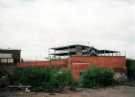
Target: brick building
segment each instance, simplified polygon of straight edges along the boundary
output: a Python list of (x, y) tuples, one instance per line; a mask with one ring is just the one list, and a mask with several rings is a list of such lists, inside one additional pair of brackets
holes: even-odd
[(72, 71), (72, 75), (75, 80), (78, 80), (80, 76), (80, 73), (87, 69), (92, 65), (96, 65), (102, 67), (111, 68), (117, 72), (125, 72), (125, 68), (126, 60), (125, 56), (120, 56), (119, 51), (105, 50), (99, 50), (93, 47), (86, 46), (76, 44), (78, 45), (72, 45), (60, 47), (52, 48), (50, 49), (55, 51), (52, 52), (54, 53), (50, 53), (49, 56), (50, 60), (46, 61), (29, 61), (18, 64), (19, 67), (27, 67), (31, 66), (38, 67), (42, 67), (55, 66), (61, 68), (67, 68), (71, 70)]

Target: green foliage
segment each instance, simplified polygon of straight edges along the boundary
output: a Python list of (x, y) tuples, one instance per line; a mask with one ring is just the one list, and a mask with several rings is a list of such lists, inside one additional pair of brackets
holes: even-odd
[(11, 82), (20, 83), (22, 83), (24, 85), (30, 85), (32, 86), (32, 90), (37, 91), (50, 91), (48, 92), (56, 91), (60, 91), (64, 89), (66, 87), (70, 87), (71, 90), (76, 90), (76, 88), (80, 87), (80, 86), (88, 88), (93, 87), (99, 87), (104, 86), (111, 85), (113, 81), (113, 77), (114, 73), (111, 69), (96, 67), (95, 65), (84, 72), (82, 74), (79, 82), (73, 81), (72, 77), (71, 72), (70, 70), (60, 69), (51, 67), (45, 68), (35, 68), (31, 67), (27, 68), (17, 68), (14, 74), (15, 75), (13, 75), (9, 77)]
[(91, 88), (105, 86), (111, 85), (113, 83), (113, 79), (114, 73), (112, 69), (105, 68), (97, 67), (95, 65), (93, 66), (86, 71), (84, 71), (81, 75), (80, 79), (80, 83), (82, 87)]
[(73, 80), (71, 84), (70, 85), (70, 90), (75, 91), (78, 89), (76, 88), (80, 88), (80, 83), (77, 81)]
[(131, 59), (127, 59), (126, 65), (127, 63), (126, 67), (127, 65), (127, 71), (128, 79), (133, 80), (135, 80), (135, 60)]
[(65, 70), (53, 68), (35, 68), (29, 67), (31, 68), (18, 68), (15, 73), (13, 77), (12, 75), (12, 80), (18, 80), (15, 82), (20, 83), (22, 83), (24, 85), (31, 85), (33, 90), (38, 91), (53, 91), (58, 89), (62, 89), (66, 86), (70, 85), (72, 83), (72, 79), (71, 72), (69, 70)]

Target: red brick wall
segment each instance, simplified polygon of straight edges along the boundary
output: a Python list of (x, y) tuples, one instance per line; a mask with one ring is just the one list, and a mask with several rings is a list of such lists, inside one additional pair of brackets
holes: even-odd
[(71, 68), (72, 74), (74, 79), (78, 80), (80, 76), (80, 72), (87, 69), (92, 65), (95, 65), (103, 67), (111, 68), (117, 71), (119, 71), (117, 70), (123, 71), (125, 70), (126, 58), (123, 56), (73, 56), (67, 59), (64, 59), (52, 61), (51, 62), (49, 61), (35, 61), (20, 63), (19, 62), (18, 67), (27, 67), (31, 66), (38, 67), (47, 67), (51, 65), (53, 66), (65, 68)]
[(20, 67), (46, 67), (51, 66), (60, 67), (67, 68), (68, 66), (67, 67), (68, 63), (67, 59), (62, 59), (60, 60), (46, 61), (29, 61), (21, 63), (18, 63), (17, 66)]
[(84, 70), (87, 70), (90, 65), (89, 63), (72, 63), (71, 66), (72, 75), (75, 80), (78, 80), (80, 77), (80, 72)]
[(123, 68), (125, 66), (126, 62), (126, 60), (124, 56), (73, 56), (75, 57), (71, 57), (71, 62), (74, 63), (86, 63), (93, 64), (104, 67), (115, 68)]
[(48, 62), (49, 61), (26, 61), (28, 62), (18, 63), (17, 66), (20, 67), (47, 67), (49, 65)]
[(125, 71), (126, 58), (123, 56), (73, 56), (75, 57), (71, 57), (71, 64), (72, 62), (71, 66), (72, 74), (74, 79), (78, 80), (80, 76), (80, 72), (87, 69), (92, 65), (96, 65), (102, 67), (111, 68), (115, 70), (116, 71)]

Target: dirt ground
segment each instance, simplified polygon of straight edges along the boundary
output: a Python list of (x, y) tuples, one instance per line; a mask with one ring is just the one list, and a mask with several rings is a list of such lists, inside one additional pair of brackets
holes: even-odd
[(70, 91), (66, 91), (62, 93), (56, 93), (52, 94), (43, 92), (39, 92), (35, 93), (35, 92), (26, 93), (22, 91), (15, 91), (17, 92), (13, 91), (15, 92), (8, 91), (0, 92), (0, 97), (135, 97), (135, 87), (129, 86), (117, 86), (113, 87), (104, 88), (96, 89), (83, 89), (77, 92)]

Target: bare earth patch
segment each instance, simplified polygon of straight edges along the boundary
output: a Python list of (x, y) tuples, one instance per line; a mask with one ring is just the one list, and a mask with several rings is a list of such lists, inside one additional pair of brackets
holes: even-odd
[(20, 91), (13, 92), (9, 91), (0, 92), (0, 97), (135, 97), (135, 87), (127, 86), (117, 86), (113, 87), (104, 88), (96, 89), (82, 89), (81, 91), (77, 92), (70, 91), (66, 91), (63, 93), (56, 93), (52, 94), (43, 92), (36, 92), (38, 93), (33, 92), (27, 93)]

